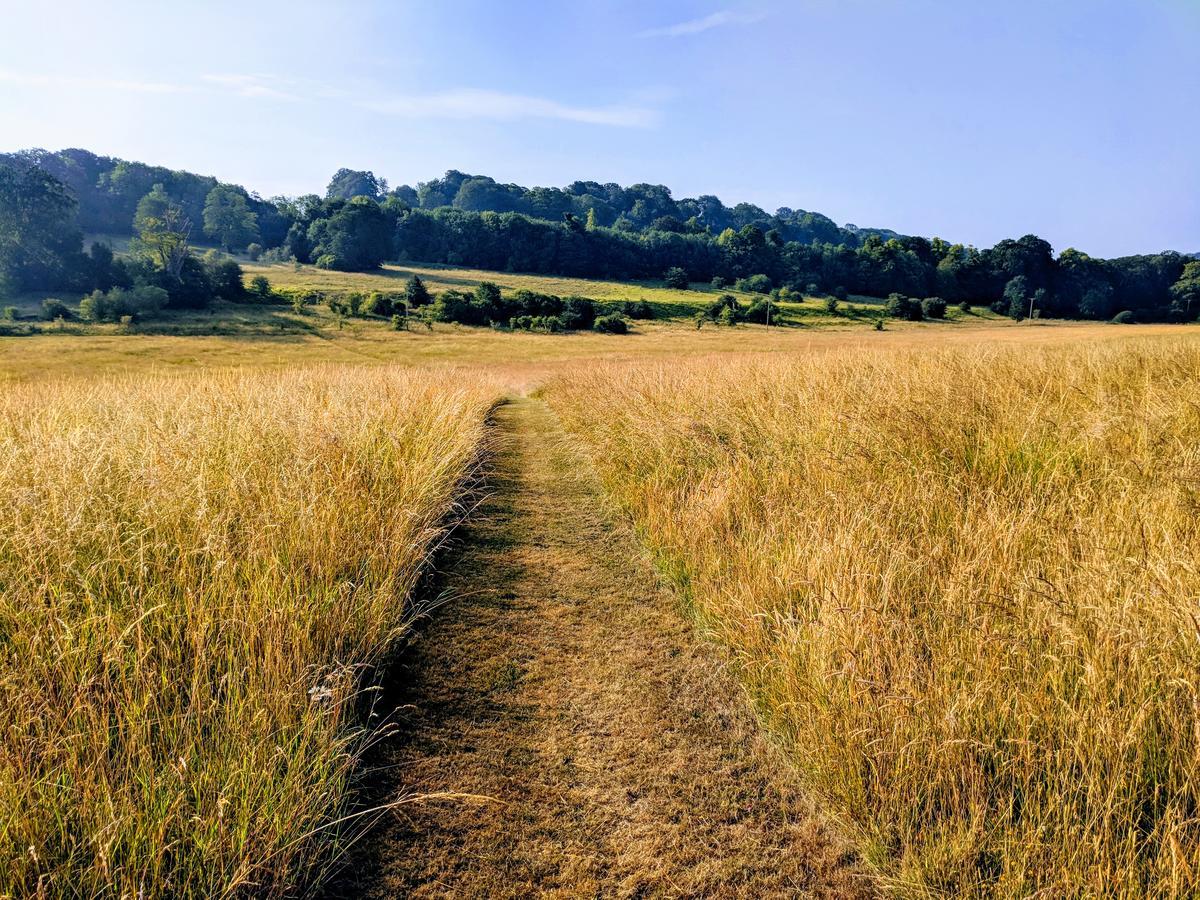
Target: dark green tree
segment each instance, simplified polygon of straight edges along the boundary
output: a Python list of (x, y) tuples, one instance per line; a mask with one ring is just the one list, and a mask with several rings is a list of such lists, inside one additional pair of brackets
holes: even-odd
[(308, 230), (307, 238), (310, 245), (309, 255), (319, 267), (344, 271), (365, 271), (379, 267), (391, 252), (391, 223), (378, 204), (363, 195), (346, 202), (336, 204), (336, 210), (327, 218), (317, 218)]
[(1009, 280), (1004, 288), (1002, 302), (1002, 312), (1017, 321), (1023, 320), (1028, 313), (1030, 293), (1029, 280), (1023, 275), (1017, 275)]
[(11, 291), (54, 286), (66, 280), (70, 269), (80, 254), (82, 240), (74, 221), (76, 205), (63, 183), (39, 168), (30, 165), (0, 163), (0, 290)]
[(356, 197), (366, 197), (376, 201), (380, 200), (388, 191), (387, 180), (376, 177), (373, 172), (353, 170), (341, 167), (335, 174), (327, 187), (326, 200), (350, 200)]
[(1193, 260), (1185, 263), (1180, 279), (1171, 288), (1172, 297), (1175, 303), (1183, 309), (1183, 317), (1188, 321), (1194, 319), (1200, 311), (1200, 260)]
[(911, 321), (922, 321), (924, 317), (924, 311), (919, 300), (897, 293), (891, 293), (888, 298), (885, 308), (885, 312), (888, 317)]
[(419, 276), (414, 275), (406, 281), (404, 293), (406, 303), (411, 308), (427, 305), (433, 302), (433, 297)]
[(250, 209), (245, 194), (238, 188), (228, 185), (217, 185), (208, 193), (203, 213), (204, 233), (217, 241), (226, 252), (243, 249), (246, 245), (259, 239), (257, 216)]
[(688, 273), (682, 267), (674, 266), (667, 269), (663, 277), (665, 286), (670, 288), (686, 290), (689, 285)]

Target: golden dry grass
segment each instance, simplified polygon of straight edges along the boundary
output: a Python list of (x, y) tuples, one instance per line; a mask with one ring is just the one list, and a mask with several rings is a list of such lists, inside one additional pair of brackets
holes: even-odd
[(516, 273), (416, 263), (385, 265), (372, 272), (340, 272), (318, 268), (311, 265), (244, 263), (243, 267), (247, 278), (261, 274), (266, 276), (274, 287), (281, 289), (333, 292), (403, 291), (405, 280), (414, 275), (419, 276), (434, 293), (449, 289), (472, 290), (482, 281), (492, 281), (506, 291), (524, 289), (563, 296), (578, 295), (606, 301), (620, 301), (643, 298), (655, 304), (691, 306), (712, 300), (705, 293), (667, 288), (659, 282), (629, 282)]
[(191, 373), (195, 370), (232, 367), (277, 368), (318, 363), (399, 364), (408, 366), (479, 365), (489, 368), (535, 367), (542, 369), (585, 360), (606, 361), (736, 352), (825, 350), (842, 347), (938, 346), (986, 341), (1026, 344), (1123, 339), (1136, 335), (1189, 333), (1188, 326), (1160, 325), (1125, 327), (1091, 323), (1014, 323), (1009, 320), (890, 324), (884, 333), (863, 326), (766, 328), (752, 324), (729, 328), (709, 326), (698, 331), (691, 323), (637, 322), (634, 334), (619, 336), (593, 333), (561, 334), (516, 333), (436, 323), (432, 330), (396, 331), (380, 321), (346, 320), (340, 328), (318, 308), (301, 318), (282, 308), (235, 306), (236, 314), (196, 315), (194, 324), (211, 330), (191, 334), (51, 332), (24, 337), (0, 337), (0, 383), (77, 374), (106, 374), (135, 371)]
[(794, 771), (762, 731), (715, 648), (698, 641), (625, 522), (616, 521), (595, 480), (544, 404), (524, 397), (498, 408), (488, 496), (466, 526), (464, 542), (439, 585), (451, 598), (414, 643), (401, 695), (389, 699), (406, 709), (406, 727), (378, 761), (388, 795), (462, 792), (489, 800), (408, 804), (366, 842), (339, 896), (350, 898), (666, 898), (850, 898), (874, 896), (849, 847), (815, 815)]
[(578, 369), (549, 387), (547, 396), (691, 602), (701, 623), (734, 651), (739, 670), (765, 719), (815, 786), (858, 830), (868, 857), (897, 892), (904, 895), (1187, 896), (1200, 892), (1200, 450), (1200, 341), (1190, 336), (1065, 346), (831, 352), (804, 358), (723, 359)]
[(362, 725), (373, 669), (411, 621), (407, 598), (422, 564), (455, 513), (456, 490), (473, 469), (496, 390), (487, 383), (448, 388), (434, 375), (343, 367), (288, 372), (48, 381), (8, 387), (0, 403), (0, 752), (0, 896), (182, 896), (277, 895), (308, 883), (327, 866), (355, 823), (340, 823), (354, 761), (375, 731)]

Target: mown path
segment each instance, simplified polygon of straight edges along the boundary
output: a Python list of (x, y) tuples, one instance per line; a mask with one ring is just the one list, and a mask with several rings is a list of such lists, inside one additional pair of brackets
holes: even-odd
[(383, 759), (384, 798), (452, 791), (491, 799), (421, 800), (398, 807), (363, 842), (346, 893), (376, 897), (684, 897), (856, 896), (867, 892), (853, 857), (811, 814), (790, 770), (765, 738), (714, 650), (698, 640), (669, 593), (661, 588), (629, 529), (609, 516), (581, 459), (567, 446), (553, 414), (538, 400), (521, 397), (496, 412), (497, 448), (487, 500), (471, 520), (442, 584), (451, 599), (433, 614), (404, 660), (401, 733)]

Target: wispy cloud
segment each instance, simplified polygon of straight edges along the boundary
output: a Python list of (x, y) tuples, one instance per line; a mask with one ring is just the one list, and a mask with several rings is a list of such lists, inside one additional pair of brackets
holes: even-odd
[(655, 126), (659, 117), (658, 106), (667, 99), (667, 93), (660, 88), (633, 95), (626, 102), (606, 105), (577, 105), (541, 97), (488, 89), (463, 88), (431, 93), (409, 93), (375, 96), (361, 89), (351, 90), (300, 79), (287, 79), (267, 73), (209, 73), (190, 83), (124, 80), (24, 73), (0, 69), (0, 83), (37, 87), (65, 87), (70, 89), (151, 94), (226, 94), (245, 99), (280, 102), (331, 101), (346, 103), (380, 114), (418, 118), (444, 118), (506, 121), (545, 119), (614, 127), (643, 128)]
[(267, 74), (210, 74), (202, 76), (202, 80), (210, 84), (230, 91), (242, 97), (288, 101), (295, 101), (301, 98), (290, 91), (290, 84), (275, 76)]
[(153, 81), (89, 78), (16, 72), (0, 69), (0, 82), (35, 87), (53, 87), (88, 88), (127, 92), (160, 94), (185, 93), (196, 89), (185, 85)]
[(663, 27), (652, 28), (639, 32), (636, 36), (640, 38), (669, 37), (679, 37), (698, 34), (720, 27), (738, 25), (750, 25), (761, 21), (767, 16), (763, 12), (746, 12), (731, 10), (722, 10), (700, 18), (690, 20)]
[(460, 89), (436, 93), (400, 95), (385, 98), (358, 100), (356, 106), (383, 114), (421, 118), (487, 119), (509, 121), (523, 119), (548, 119), (620, 127), (650, 127), (657, 122), (659, 112), (647, 106), (634, 104), (624, 105), (585, 106), (571, 105), (544, 98), (482, 89)]
[(217, 74), (201, 76), (199, 83), (188, 83), (127, 79), (101, 78), (17, 72), (0, 69), (0, 82), (29, 87), (53, 88), (62, 87), (74, 90), (95, 90), (126, 93), (161, 94), (232, 93), (239, 97), (291, 101), (301, 99), (296, 95), (285, 90), (285, 83), (274, 76), (262, 74)]

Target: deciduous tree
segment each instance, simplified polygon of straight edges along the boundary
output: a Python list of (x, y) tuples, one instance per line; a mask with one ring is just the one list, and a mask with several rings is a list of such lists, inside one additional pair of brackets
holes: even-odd
[(259, 239), (257, 216), (250, 210), (245, 194), (238, 188), (228, 185), (217, 185), (208, 193), (203, 213), (204, 230), (207, 235), (219, 241), (223, 250), (227, 252), (244, 248), (248, 244)]

